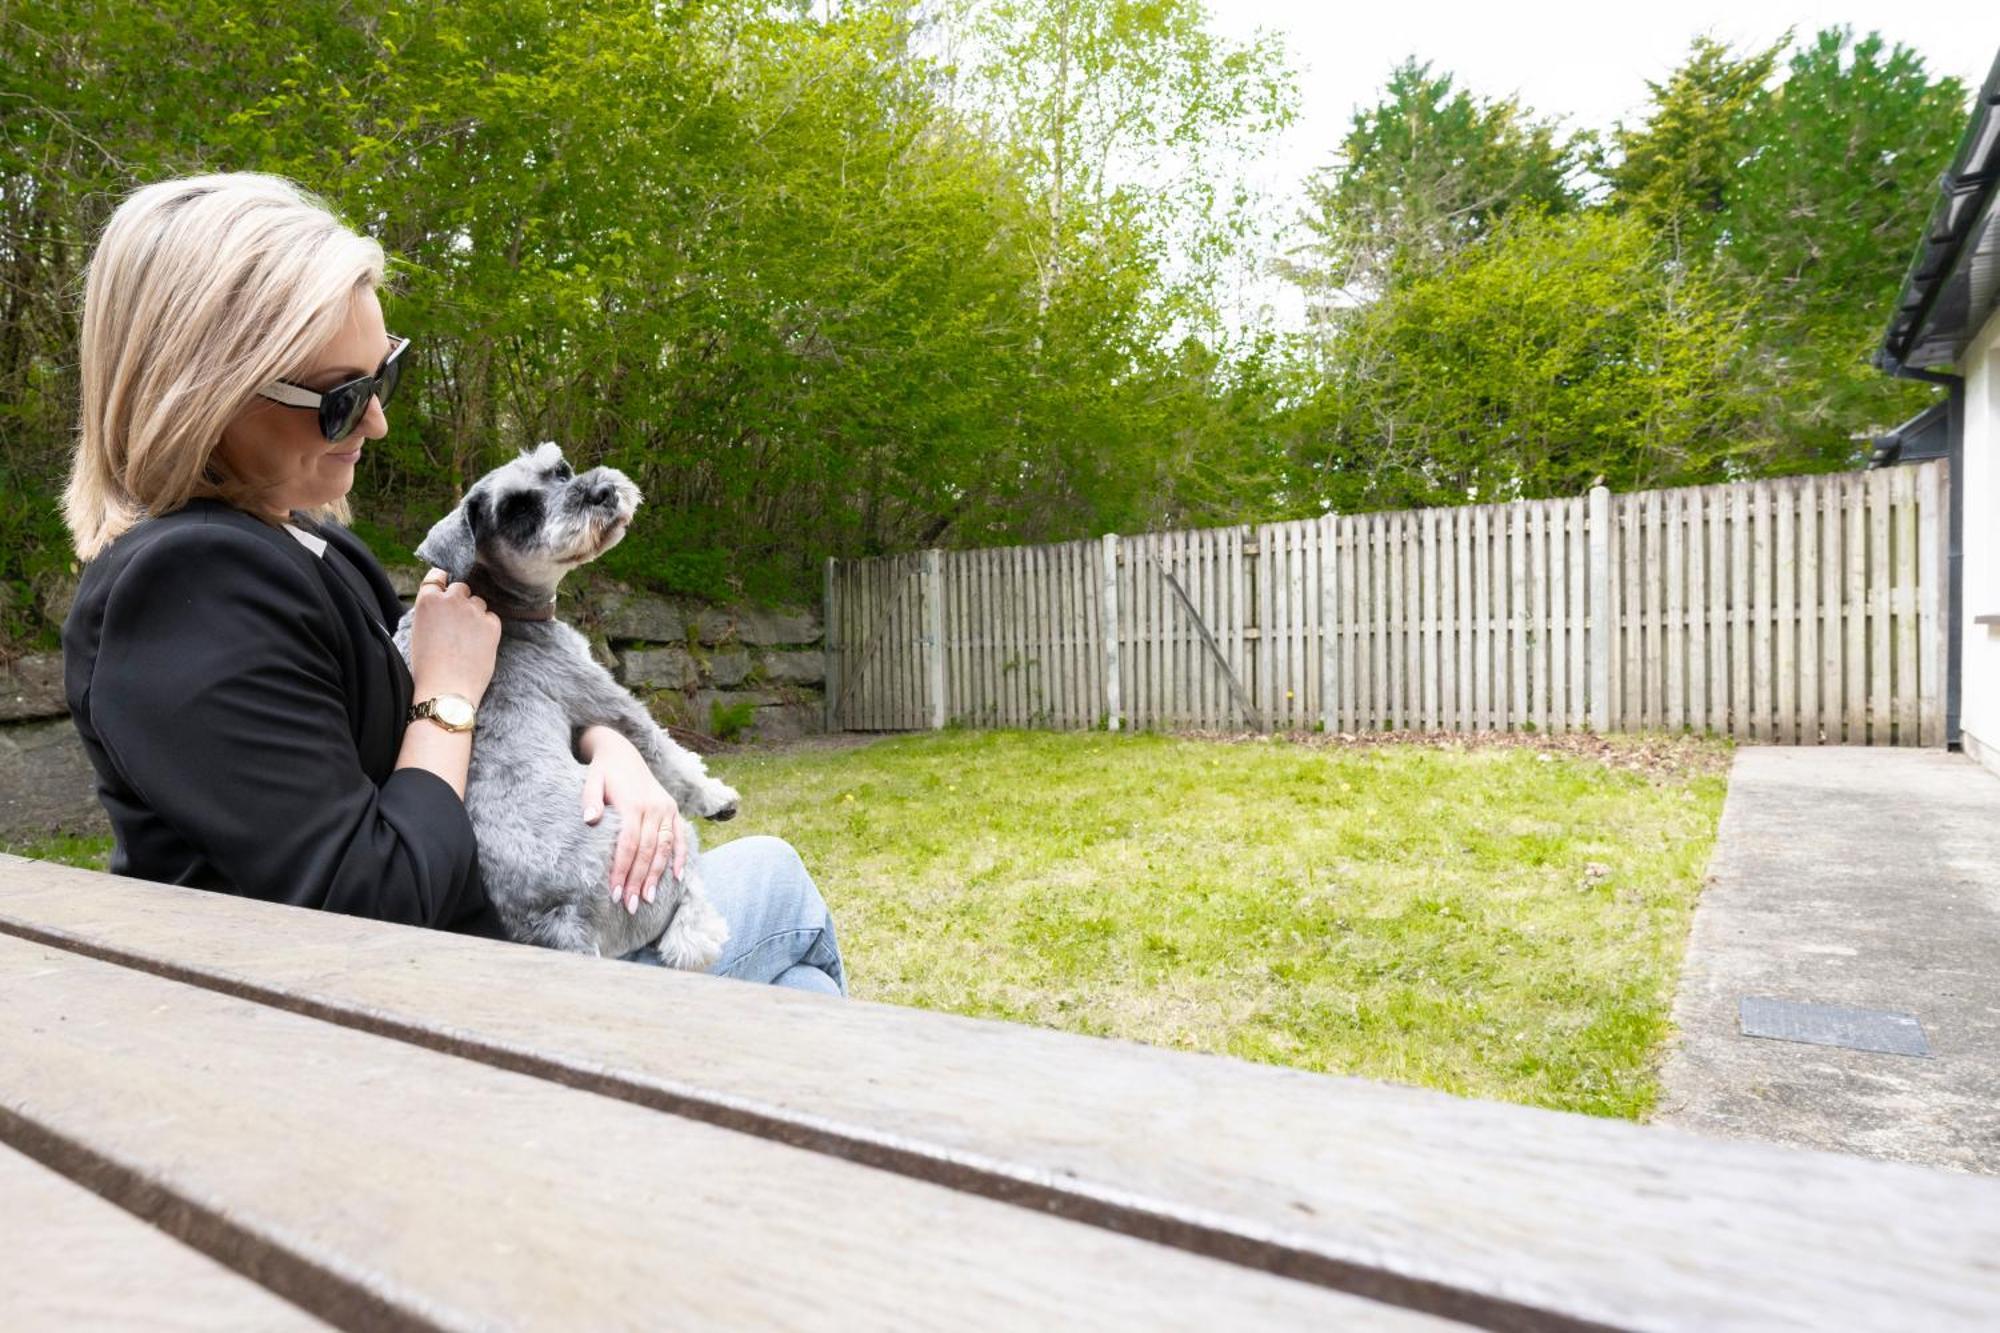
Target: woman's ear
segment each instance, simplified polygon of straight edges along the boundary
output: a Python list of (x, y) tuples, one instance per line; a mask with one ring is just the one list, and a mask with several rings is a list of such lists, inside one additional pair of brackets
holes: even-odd
[(418, 559), (445, 571), (453, 582), (464, 581), (477, 563), (477, 533), (485, 523), (484, 496), (476, 491), (467, 496), (460, 506), (449, 513), (432, 528), (414, 552)]

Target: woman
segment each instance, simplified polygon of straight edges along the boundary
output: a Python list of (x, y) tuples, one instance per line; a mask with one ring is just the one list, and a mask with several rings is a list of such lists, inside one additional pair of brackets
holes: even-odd
[[(492, 673), (500, 623), (468, 589), (433, 570), (416, 598), (408, 667), (388, 636), (402, 610), (380, 565), (342, 525), (361, 449), (388, 431), (384, 411), (406, 360), (408, 341), (387, 334), (376, 292), (384, 277), (380, 246), (346, 228), (317, 200), (282, 178), (244, 173), (175, 179), (136, 190), (111, 216), (88, 266), (81, 333), (82, 422), (63, 508), (85, 571), (63, 632), (66, 696), (116, 836), (113, 873), (496, 937), (500, 925), (480, 885), (472, 831), (462, 803), (472, 743), (450, 695), (477, 707)], [(793, 849), (776, 838), (743, 838), (704, 855), (706, 889), (732, 928), (717, 974), (844, 994), (844, 976), (829, 914)], [(591, 728), (579, 739), (581, 819), (618, 809), (623, 825), (606, 891), (631, 905), (686, 855), (674, 842), (674, 804), (627, 739), (609, 728)]]

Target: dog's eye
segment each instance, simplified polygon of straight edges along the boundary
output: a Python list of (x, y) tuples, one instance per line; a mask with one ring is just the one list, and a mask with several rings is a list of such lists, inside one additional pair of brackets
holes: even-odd
[(552, 478), (559, 481), (569, 481), (573, 475), (573, 469), (565, 460), (552, 467), (547, 475)]
[(499, 504), (497, 520), (501, 526), (523, 531), (530, 529), (540, 522), (542, 513), (542, 500), (539, 494), (534, 492), (516, 492), (506, 496)]

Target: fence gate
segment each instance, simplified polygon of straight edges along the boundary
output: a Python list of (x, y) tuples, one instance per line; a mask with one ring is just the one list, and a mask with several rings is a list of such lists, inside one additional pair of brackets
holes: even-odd
[(937, 560), (933, 551), (859, 561), (828, 562), (826, 640), (829, 647), (826, 692), (829, 730), (861, 731), (917, 730), (935, 726), (932, 687), (926, 649), (926, 564)]
[(1157, 533), (1105, 542), (1101, 548), (1115, 570), (1121, 712), (1124, 724), (1144, 728), (1262, 728), (1271, 711), (1255, 701), (1257, 628), (1246, 623), (1243, 612), (1252, 599), (1253, 579), (1246, 556), (1250, 529), (1237, 528)]

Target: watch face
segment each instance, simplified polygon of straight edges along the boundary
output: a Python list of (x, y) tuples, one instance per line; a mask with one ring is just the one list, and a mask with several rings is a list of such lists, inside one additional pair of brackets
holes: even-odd
[(454, 695), (440, 695), (434, 701), (432, 707), (434, 715), (448, 726), (458, 730), (468, 727), (473, 723), (475, 714), (472, 705), (464, 698)]

